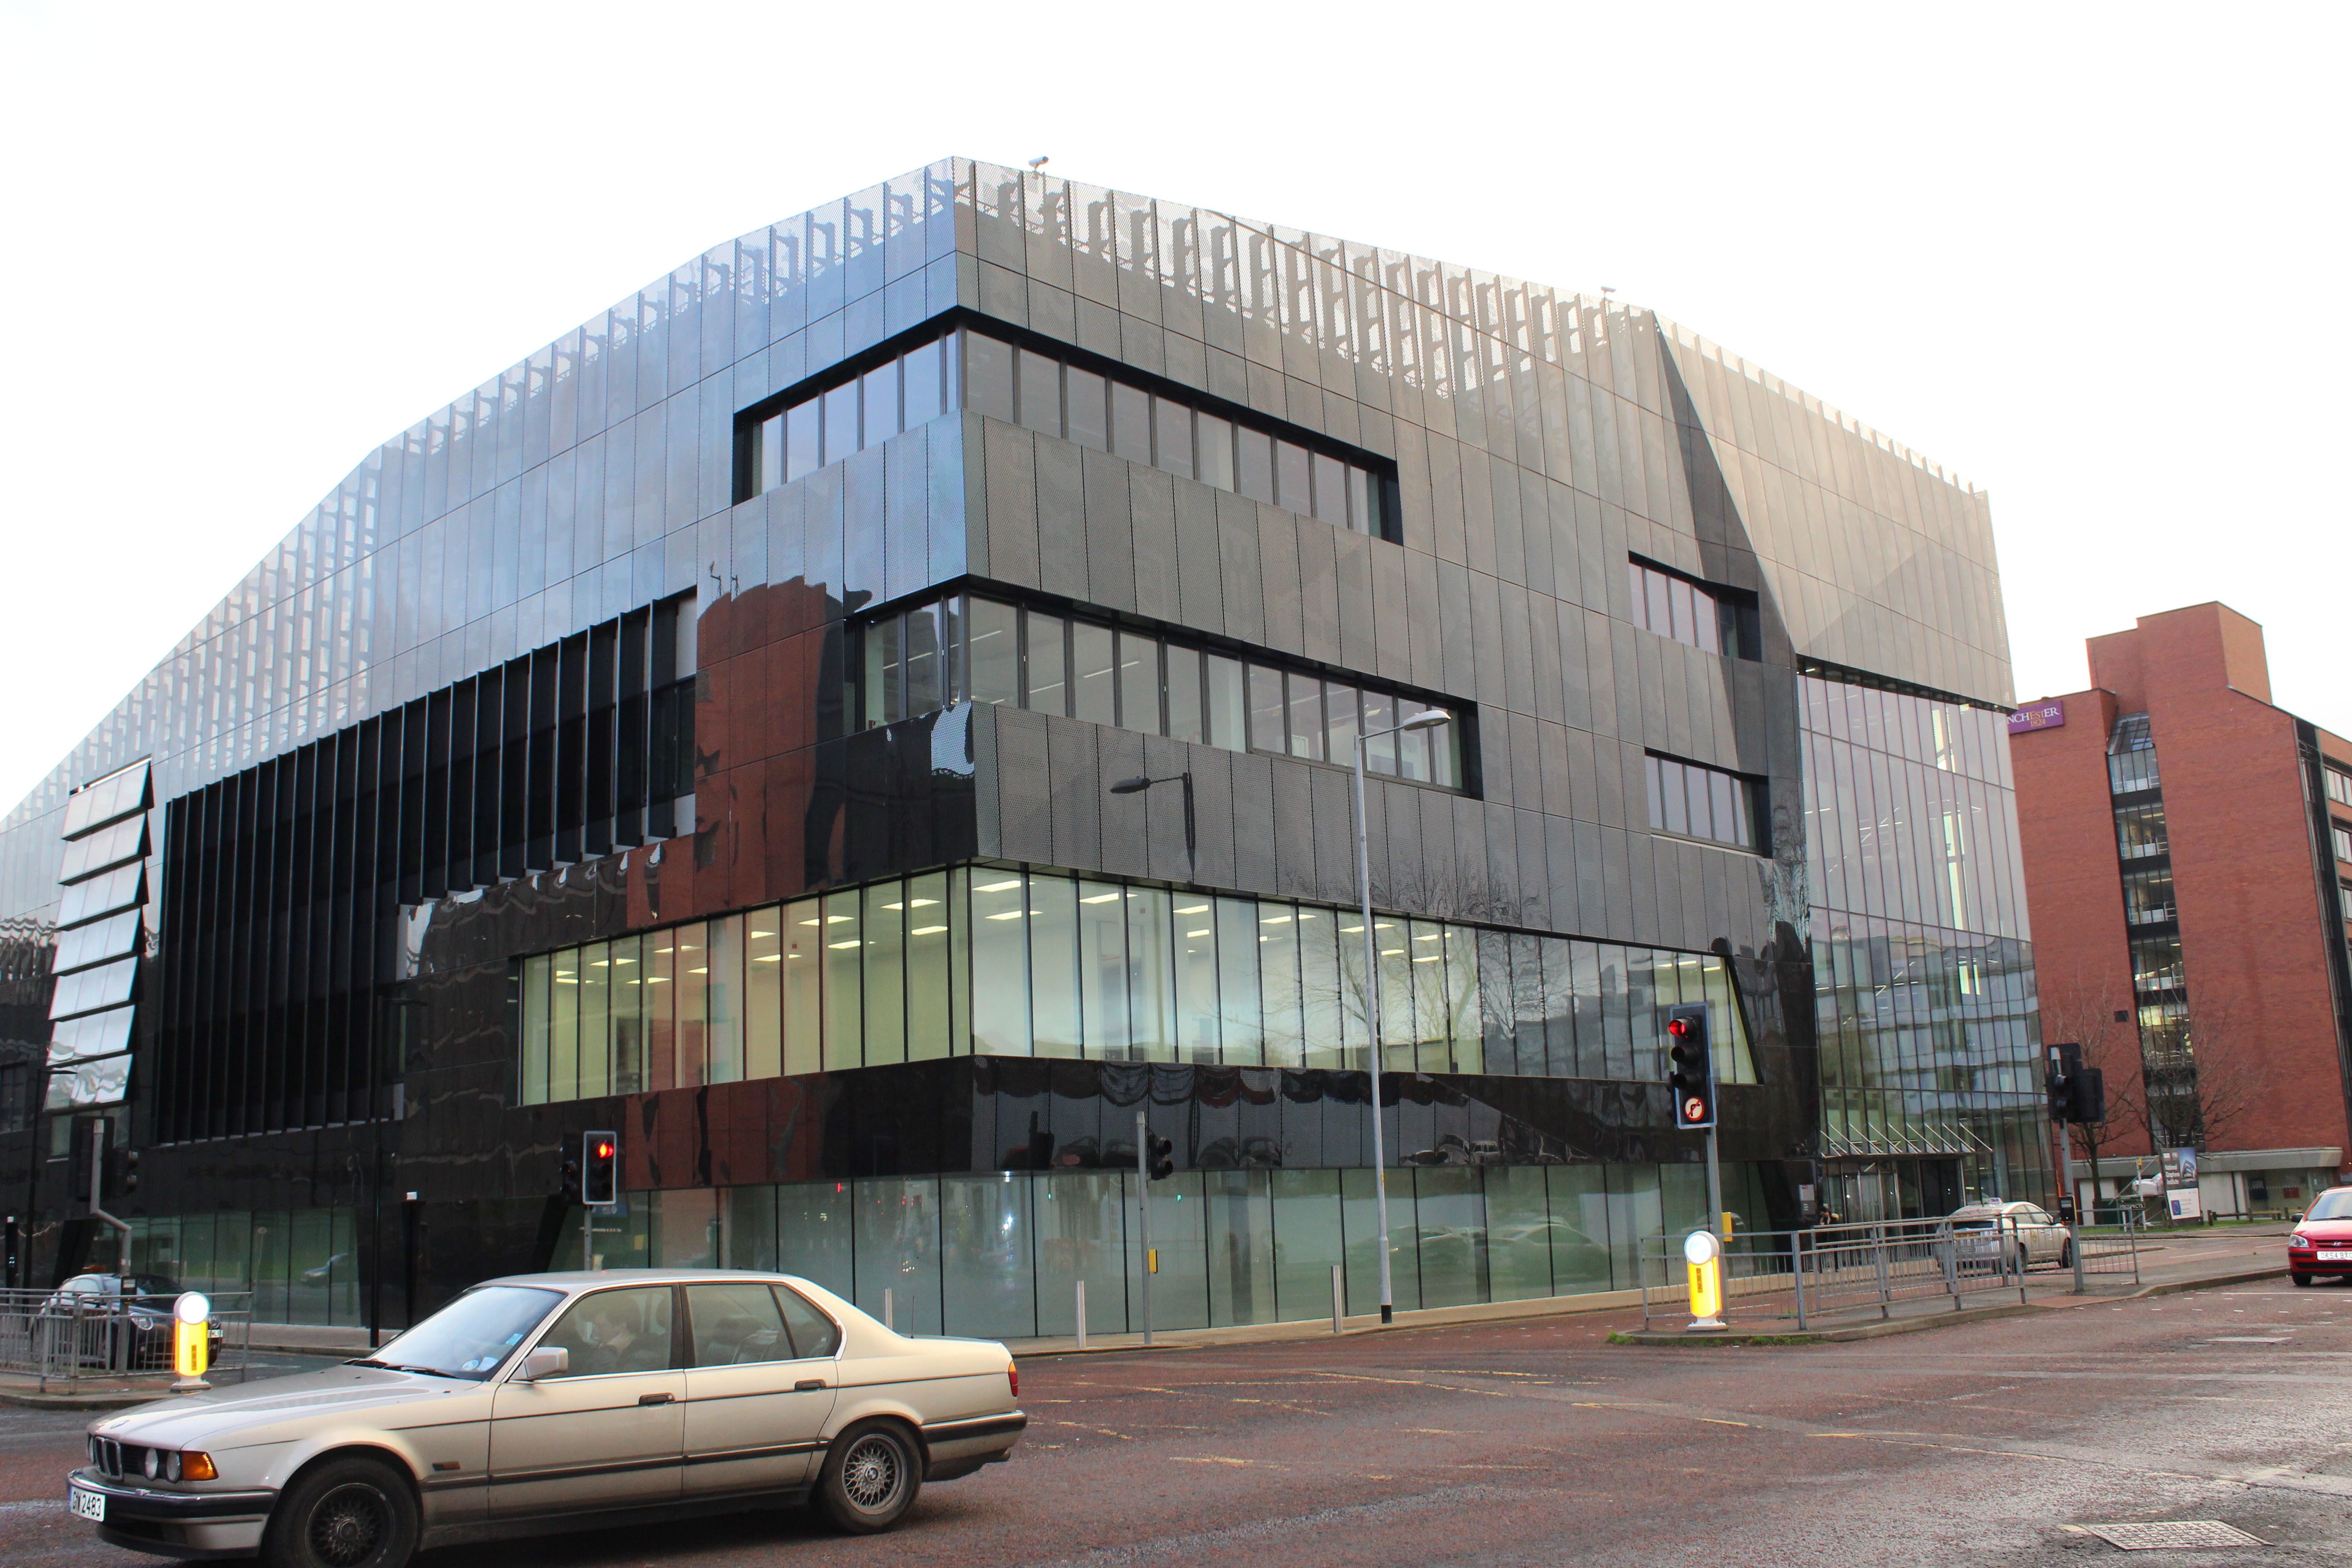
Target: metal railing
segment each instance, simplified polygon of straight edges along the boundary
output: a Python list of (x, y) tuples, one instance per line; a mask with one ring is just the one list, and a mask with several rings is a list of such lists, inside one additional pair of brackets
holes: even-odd
[[(2137, 1239), (2134, 1232), (2076, 1237), (2019, 1225), (2013, 1215), (1993, 1220), (1956, 1225), (1948, 1218), (1844, 1224), (1796, 1231), (1738, 1233), (1727, 1242), (1723, 1261), (1723, 1321), (1790, 1322), (1801, 1331), (1819, 1319), (1872, 1311), (1887, 1319), (1900, 1303), (1944, 1299), (1955, 1311), (1974, 1301), (1988, 1303), (2013, 1289), (2021, 1304), (2032, 1283), (2082, 1285), (2091, 1276), (2138, 1278)], [(1638, 1265), (1645, 1331), (1654, 1321), (1686, 1315), (1687, 1291), (1683, 1237), (1659, 1236), (1643, 1241)]]
[[(54, 1385), (157, 1379), (173, 1372), (173, 1296), (123, 1297), (55, 1290), (0, 1289), (0, 1377), (35, 1380), (44, 1391)], [(242, 1380), (247, 1373), (253, 1300), (250, 1292), (208, 1295), (213, 1342), (207, 1381)]]

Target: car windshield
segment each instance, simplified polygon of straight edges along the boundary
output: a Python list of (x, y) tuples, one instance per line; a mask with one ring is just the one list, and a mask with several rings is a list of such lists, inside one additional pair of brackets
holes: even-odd
[(355, 1364), (388, 1366), (478, 1381), (492, 1375), (512, 1352), (562, 1299), (561, 1291), (517, 1286), (488, 1286), (467, 1292)]
[(181, 1292), (179, 1286), (164, 1277), (149, 1275), (130, 1275), (120, 1278), (123, 1294), (143, 1299), (165, 1298), (175, 1299)]
[(2352, 1189), (2337, 1189), (2323, 1193), (2315, 1199), (2304, 1217), (2310, 1220), (2328, 1220), (2352, 1218)]

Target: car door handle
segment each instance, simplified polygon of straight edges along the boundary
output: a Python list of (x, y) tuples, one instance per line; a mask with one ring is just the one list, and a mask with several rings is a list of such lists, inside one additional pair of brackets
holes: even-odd
[(794, 1392), (803, 1392), (823, 1390), (828, 1386), (824, 1379), (800, 1379), (795, 1385)]
[(641, 1406), (664, 1405), (675, 1402), (676, 1394), (665, 1392), (642, 1394), (637, 1402)]

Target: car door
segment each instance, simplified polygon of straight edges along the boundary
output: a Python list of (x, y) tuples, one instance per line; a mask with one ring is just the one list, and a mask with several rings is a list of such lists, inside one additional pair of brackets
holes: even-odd
[(491, 1410), (489, 1512), (494, 1519), (676, 1500), (682, 1493), (684, 1400), (687, 1375), (674, 1352), (676, 1287), (661, 1284), (591, 1291), (573, 1301), (534, 1349), (562, 1348), (570, 1360), (565, 1373), (528, 1383), (509, 1379), (497, 1389)]
[(2036, 1206), (2029, 1206), (2025, 1211), (2025, 1222), (2030, 1227), (2029, 1256), (2035, 1260), (2054, 1260), (2061, 1251), (2061, 1241), (2057, 1222), (2053, 1215)]
[(685, 1413), (686, 1491), (691, 1497), (798, 1487), (808, 1478), (822, 1447), (821, 1435), (835, 1399), (837, 1331), (791, 1291), (792, 1323), (775, 1289), (761, 1279), (687, 1286), (684, 1291), (693, 1348)]

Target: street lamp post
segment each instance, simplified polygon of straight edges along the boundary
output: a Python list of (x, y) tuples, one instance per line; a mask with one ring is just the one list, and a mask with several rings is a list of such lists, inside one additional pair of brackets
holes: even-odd
[(1353, 791), (1358, 847), (1357, 868), (1365, 954), (1364, 982), (1368, 1034), (1368, 1079), (1379, 1238), (1378, 1267), (1381, 1323), (1387, 1325), (1393, 1322), (1393, 1300), (1381, 1100), (1380, 988), (1369, 864), (1369, 845), (1365, 799), (1366, 746), (1369, 740), (1399, 733), (1432, 730), (1449, 722), (1450, 715), (1433, 709), (1387, 729), (1358, 733), (1353, 749)]

